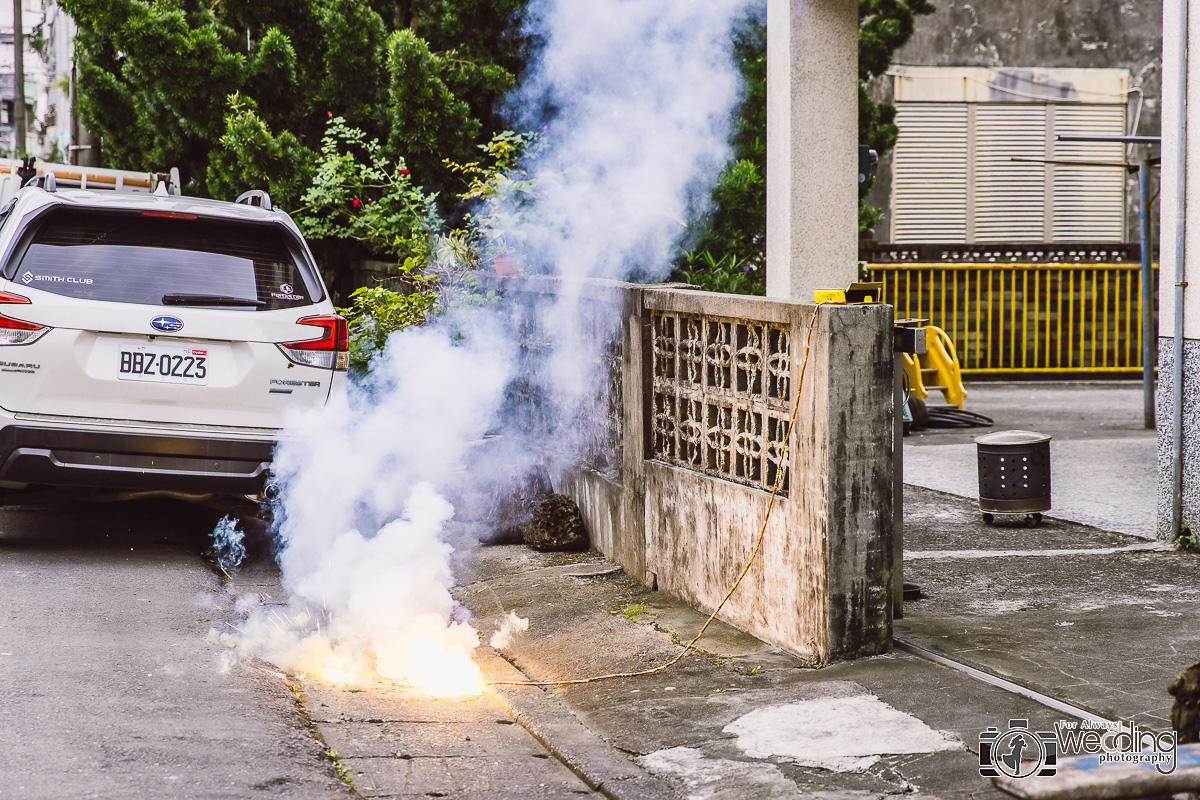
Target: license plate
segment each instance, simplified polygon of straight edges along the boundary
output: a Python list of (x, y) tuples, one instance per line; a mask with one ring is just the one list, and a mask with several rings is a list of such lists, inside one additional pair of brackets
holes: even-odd
[(118, 377), (122, 380), (128, 380), (191, 385), (207, 385), (208, 379), (207, 350), (188, 347), (157, 344), (143, 345), (122, 345), (119, 349)]

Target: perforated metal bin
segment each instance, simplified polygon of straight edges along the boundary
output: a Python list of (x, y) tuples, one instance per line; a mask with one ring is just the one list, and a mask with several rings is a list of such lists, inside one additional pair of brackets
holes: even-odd
[(1030, 431), (1012, 430), (989, 434), (976, 439), (979, 476), (979, 507), (986, 523), (991, 524), (995, 514), (1026, 514), (1028, 524), (1035, 525), (1041, 521), (1041, 512), (1051, 509), (1051, 483), (1050, 436)]

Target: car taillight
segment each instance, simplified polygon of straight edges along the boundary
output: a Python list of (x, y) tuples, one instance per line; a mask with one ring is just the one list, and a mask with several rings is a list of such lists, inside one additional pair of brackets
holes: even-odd
[(346, 319), (338, 315), (324, 315), (302, 318), (297, 323), (324, 328), (323, 334), (320, 338), (284, 343), (278, 345), (287, 358), (294, 363), (302, 365), (345, 370), (349, 361), (348, 345), (349, 333)]
[[(45, 326), (19, 320), (0, 314), (0, 346), (29, 344), (35, 341), (51, 329)], [(0, 292), (0, 304), (29, 304), (30, 300), (22, 296), (5, 292)]]
[(142, 216), (162, 218), (173, 219), (194, 220), (198, 219), (198, 215), (189, 213), (160, 211), (141, 211)]

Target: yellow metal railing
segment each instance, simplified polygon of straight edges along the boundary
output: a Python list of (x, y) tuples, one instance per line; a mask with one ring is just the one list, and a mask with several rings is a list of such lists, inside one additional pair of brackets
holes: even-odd
[[(871, 264), (870, 279), (884, 283), (883, 299), (895, 306), (897, 318), (928, 318), (931, 324), (942, 328), (953, 340), (964, 374), (1009, 373), (1135, 373), (1142, 369), (1140, 266), (1135, 263), (1105, 264), (1034, 263), (1030, 264)], [(1157, 264), (1151, 285), (1157, 287)]]

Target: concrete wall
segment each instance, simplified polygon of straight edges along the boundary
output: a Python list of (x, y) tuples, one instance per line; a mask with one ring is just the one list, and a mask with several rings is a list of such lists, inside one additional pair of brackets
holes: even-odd
[[(1150, 0), (1115, 2), (1108, 0), (1014, 0), (982, 3), (971, 0), (937, 0), (935, 13), (918, 19), (912, 40), (892, 59), (895, 65), (947, 66), (1124, 68), (1131, 70), (1133, 86), (1142, 89), (1144, 97), (1136, 134), (1157, 135), (1159, 131), (1162, 88), (1163, 3)], [(885, 155), (867, 201), (887, 211), (890, 207), (891, 157)], [(1127, 183), (1128, 232), (1137, 232), (1138, 194), (1135, 177)], [(872, 83), (874, 98), (891, 102), (892, 81), (886, 76)], [(876, 227), (876, 237), (883, 242), (890, 225), (886, 215)], [(1127, 117), (1131, 122), (1137, 109), (1136, 95), (1132, 95)]]
[[(620, 369), (620, 469), (606, 475), (555, 455), (548, 457), (554, 488), (577, 499), (596, 547), (643, 582), (709, 612), (718, 605), (750, 557), (770, 499), (766, 470), (754, 478), (720, 477), (721, 455), (711, 449), (725, 442), (725, 455), (776, 452), (783, 435), (770, 436), (770, 423), (785, 420), (802, 367), (806, 332), (815, 306), (798, 302), (625, 285), (604, 288), (622, 319)], [(760, 556), (720, 616), (724, 620), (786, 650), (821, 662), (882, 653), (890, 648), (892, 615), (892, 397), (891, 310), (890, 306), (822, 306), (816, 318), (792, 444), (785, 461), (789, 473), (786, 496), (776, 499)], [(686, 343), (683, 326), (693, 324), (711, 338), (704, 349), (708, 384), (713, 382), (714, 331), (739, 331), (726, 353), (733, 375), (741, 362), (765, 365), (765, 343), (746, 340), (747, 330), (786, 335), (786, 366), (775, 378), (789, 381), (768, 408), (764, 384), (739, 398), (736, 379), (703, 400), (707, 459), (697, 467), (662, 454), (663, 431), (688, 424), (681, 409), (703, 390), (662, 369), (663, 359), (700, 350), (695, 342)], [(757, 441), (732, 421), (762, 415)], [(680, 324), (669, 343), (658, 327), (665, 316)], [(669, 396), (678, 414), (670, 420), (658, 404)], [(721, 408), (729, 408), (728, 429), (721, 431)], [(530, 290), (512, 281), (505, 293)]]

